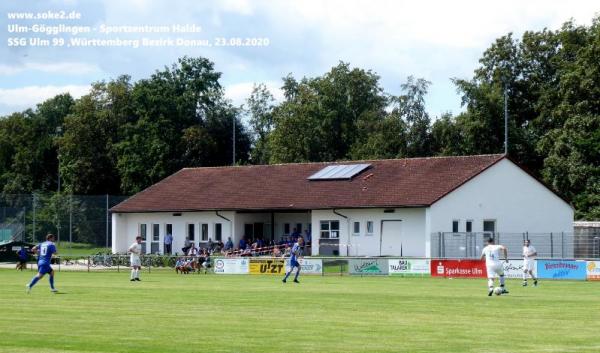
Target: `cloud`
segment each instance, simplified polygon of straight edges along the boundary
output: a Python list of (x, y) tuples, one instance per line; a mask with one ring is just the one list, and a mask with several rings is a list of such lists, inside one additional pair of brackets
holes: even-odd
[(82, 63), (78, 62), (50, 62), (46, 63), (36, 62), (30, 62), (17, 65), (10, 65), (0, 64), (0, 75), (13, 75), (29, 71), (36, 71), (46, 73), (57, 73), (65, 75), (82, 75), (96, 73), (101, 71), (99, 67), (93, 64)]
[[(242, 82), (240, 83), (232, 84), (225, 87), (225, 96), (232, 101), (234, 105), (241, 105), (246, 103), (246, 100), (250, 95), (253, 89), (254, 85), (260, 83), (250, 82)], [(274, 97), (276, 101), (283, 101), (284, 97), (283, 92), (280, 87), (283, 84), (280, 82), (268, 81), (270, 82), (264, 82), (268, 89)]]
[(90, 89), (89, 85), (82, 86), (80, 85), (72, 85), (58, 86), (49, 85), (45, 86), (30, 86), (8, 89), (0, 89), (0, 113), (3, 114), (9, 112), (19, 111), (20, 110), (33, 107), (37, 104), (42, 102), (59, 94), (66, 93), (70, 93), (74, 98), (78, 98), (88, 93)]

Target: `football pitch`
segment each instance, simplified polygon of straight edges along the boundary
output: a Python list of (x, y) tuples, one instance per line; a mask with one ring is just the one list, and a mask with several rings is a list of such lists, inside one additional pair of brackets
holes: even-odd
[(487, 297), (485, 280), (378, 277), (303, 276), (300, 284), (281, 282), (281, 278), (273, 276), (177, 275), (173, 272), (142, 272), (142, 282), (129, 282), (128, 272), (83, 273), (79, 272), (57, 272), (56, 284), (60, 294), (50, 294), (47, 278), (40, 281), (29, 295), (25, 294), (25, 285), (35, 273), (0, 270), (2, 317), (0, 321), (0, 352), (277, 352), (599, 352), (598, 324), (600, 316), (600, 282), (570, 282), (546, 281), (536, 288), (523, 288), (517, 280), (508, 281), (509, 296)]

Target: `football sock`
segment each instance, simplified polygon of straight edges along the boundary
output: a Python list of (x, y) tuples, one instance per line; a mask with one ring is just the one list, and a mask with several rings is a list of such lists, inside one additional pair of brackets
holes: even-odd
[(284, 280), (288, 280), (287, 279), (291, 273), (293, 271), (291, 270), (288, 272), (287, 272), (284, 278)]
[(300, 269), (298, 269), (295, 275), (295, 279), (293, 280), (297, 280), (300, 273)]
[(33, 287), (39, 280), (39, 279), (36, 275), (31, 281), (29, 285), (29, 287)]
[(503, 287), (504, 287), (505, 281), (505, 279), (503, 275), (501, 275), (500, 278), (500, 286)]
[(135, 271), (133, 268), (131, 271), (131, 274), (130, 278), (133, 279), (134, 279), (135, 275)]
[(139, 278), (139, 269), (136, 269), (135, 272), (135, 278)]
[(55, 289), (54, 286), (54, 278), (51, 274), (49, 277), (49, 281), (51, 289)]
[(488, 278), (488, 287), (491, 289), (493, 289), (494, 285), (494, 280), (490, 278), (489, 280)]

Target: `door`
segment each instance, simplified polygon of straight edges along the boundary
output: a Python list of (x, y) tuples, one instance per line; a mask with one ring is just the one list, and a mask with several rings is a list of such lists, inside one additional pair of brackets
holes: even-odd
[(404, 251), (402, 241), (402, 220), (387, 220), (381, 222), (380, 245), (380, 256), (403, 256)]
[(264, 223), (254, 223), (254, 228), (253, 230), (254, 234), (254, 238), (260, 238), (264, 240)]
[(414, 234), (411, 234), (402, 231), (402, 220), (383, 220), (381, 224), (381, 245), (380, 256), (394, 256), (417, 257), (421, 257), (425, 255), (425, 239)]

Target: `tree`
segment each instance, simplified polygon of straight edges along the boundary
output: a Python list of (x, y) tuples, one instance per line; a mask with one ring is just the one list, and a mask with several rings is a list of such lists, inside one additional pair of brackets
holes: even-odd
[(35, 191), (56, 190), (57, 176), (57, 165), (56, 161), (57, 147), (55, 140), (56, 128), (61, 125), (64, 118), (72, 110), (73, 100), (69, 94), (60, 94), (38, 105), (35, 110), (29, 109), (21, 113), (15, 113), (0, 120), (0, 185), (4, 194), (15, 193), (29, 193)]
[(289, 75), (284, 80), (284, 95), (287, 99), (273, 111), (274, 129), (270, 138), (271, 162), (327, 161), (351, 158), (352, 144), (360, 139), (357, 127), (361, 119), (371, 119), (374, 114), (383, 117), (387, 101), (379, 84), (379, 77), (372, 72), (356, 68), (352, 69), (348, 63), (340, 63), (323, 76), (312, 78), (304, 78), (299, 82)]
[(113, 81), (96, 83), (92, 85), (91, 92), (78, 100), (73, 108), (73, 113), (66, 118), (64, 124), (64, 134), (59, 140), (60, 147), (61, 173), (66, 191), (77, 194), (116, 194), (121, 191), (115, 146), (120, 141), (121, 127), (132, 117), (131, 102), (132, 87), (129, 76), (122, 76)]
[(268, 163), (270, 156), (268, 141), (269, 135), (273, 128), (273, 112), (275, 99), (264, 84), (254, 85), (251, 95), (246, 101), (248, 108), (250, 130), (253, 136), (253, 143), (251, 155), (252, 164), (264, 164)]
[(401, 85), (402, 91), (405, 93), (396, 97), (391, 97), (394, 104), (393, 114), (399, 115), (405, 122), (407, 126), (407, 132), (406, 137), (407, 141), (406, 154), (407, 157), (424, 157), (431, 155), (431, 142), (430, 134), (431, 122), (428, 114), (425, 109), (425, 97), (431, 82), (421, 78), (416, 80), (413, 76), (409, 76), (406, 82)]

